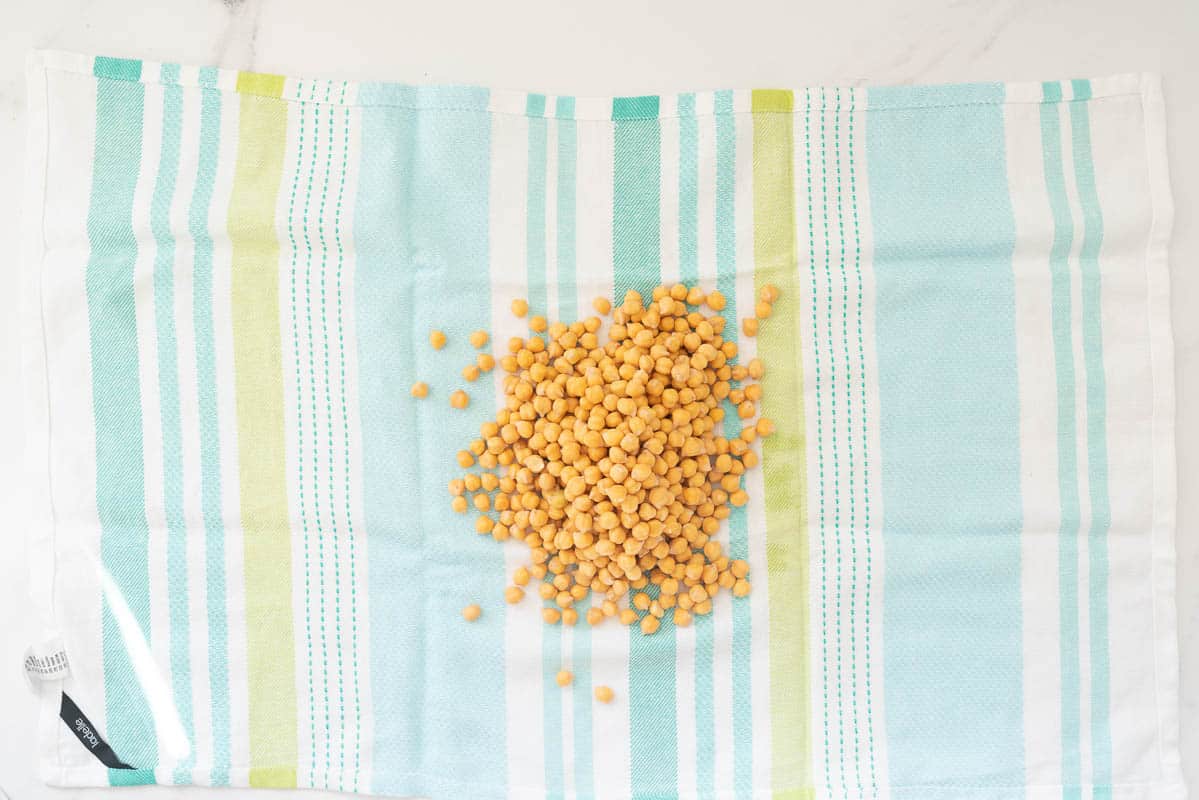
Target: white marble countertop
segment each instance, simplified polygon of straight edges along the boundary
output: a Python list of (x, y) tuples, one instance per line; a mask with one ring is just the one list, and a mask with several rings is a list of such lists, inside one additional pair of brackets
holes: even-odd
[[(1199, 493), (1191, 491), (1199, 472), (1199, 274), (1199, 225), (1195, 225), (1199, 170), (1199, 58), (1199, 4), (1191, 0), (871, 0), (816, 5), (785, 0), (748, 0), (735, 6), (716, 0), (610, 0), (604, 3), (565, 3), (549, 0), (478, 3), (472, 10), (455, 3), (408, 4), (377, 0), (178, 0), (150, 4), (141, 0), (7, 0), (0, 33), (0, 242), (6, 242), (0, 270), (0, 375), (0, 419), (0, 507), (11, 523), (0, 534), (7, 539), (0, 565), (0, 786), (15, 800), (84, 796), (85, 792), (47, 789), (32, 774), (34, 702), (18, 676), (20, 655), (31, 634), (21, 613), (26, 586), (20, 460), (19, 358), (16, 306), (18, 271), (16, 226), (24, 137), (23, 62), (29, 48), (42, 47), (316, 76), (466, 83), (583, 95), (613, 95), (723, 87), (1050, 79), (1139, 71), (1160, 71), (1165, 81), (1176, 219), (1172, 253), (1177, 370), (1179, 484), (1179, 610), (1182, 662), (1183, 763), (1191, 785), (1199, 788)], [(154, 787), (137, 791), (138, 797), (236, 798), (243, 792)]]

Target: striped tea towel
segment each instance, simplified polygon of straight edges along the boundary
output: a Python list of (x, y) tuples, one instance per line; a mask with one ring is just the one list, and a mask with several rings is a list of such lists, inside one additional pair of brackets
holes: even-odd
[[(158, 783), (309, 787), (437, 798), (643, 798), (1180, 799), (1174, 585), (1174, 400), (1166, 250), (1171, 218), (1159, 83), (1142, 75), (1038, 84), (704, 92), (606, 99), (288, 77), (47, 52), (31, 60), (26, 338), (34, 504), (34, 610), (63, 642), (70, 672), (46, 683), (39, 765), (47, 782), (71, 786)], [(471, 354), (467, 332), (487, 328), (501, 344), (524, 328), (506, 309), (515, 296), (552, 319), (585, 316), (591, 298), (664, 281), (720, 288), (733, 321), (749, 314), (756, 288), (773, 282), (783, 293), (761, 336), (737, 344), (768, 363), (765, 410), (779, 425), (720, 539), (752, 565), (755, 591), (744, 601), (721, 594), (712, 616), (647, 637), (618, 625), (545, 627), (529, 602), (509, 609), (499, 599), (522, 550), (482, 538), (447, 502), (455, 452), (495, 410), (500, 380), (474, 385), (470, 409), (455, 413), (444, 399)], [(434, 354), (425, 338), (435, 326), (449, 334), (447, 350)], [(470, 601), (486, 606), (474, 625), (458, 616)], [(615, 688), (612, 705), (592, 702), (595, 685)], [(417, 378), (434, 386), (426, 401), (408, 396)], [(553, 679), (562, 666), (576, 675), (564, 690)]]

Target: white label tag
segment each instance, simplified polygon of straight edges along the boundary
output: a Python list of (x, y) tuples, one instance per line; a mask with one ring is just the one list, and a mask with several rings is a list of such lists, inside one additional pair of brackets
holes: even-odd
[(25, 652), (24, 665), (27, 680), (33, 685), (34, 680), (43, 682), (64, 679), (69, 673), (70, 668), (65, 648), (60, 638), (54, 637), (38, 645), (32, 646)]

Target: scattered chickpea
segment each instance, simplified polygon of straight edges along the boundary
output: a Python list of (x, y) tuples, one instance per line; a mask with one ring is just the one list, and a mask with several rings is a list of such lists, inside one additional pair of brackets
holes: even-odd
[(646, 615), (641, 619), (640, 626), (641, 630), (644, 635), (649, 635), (654, 633), (659, 629), (660, 623), (658, 617), (651, 615)]
[(472, 454), (467, 450), (462, 450), (457, 453), (457, 462), (460, 467), (467, 468), (473, 465), (475, 460)]
[(521, 566), (513, 573), (513, 580), (516, 585), (522, 587), (528, 584), (530, 579), (530, 574), (527, 568)]
[(432, 330), (429, 335), (429, 340), (431, 345), (435, 350), (439, 350), (443, 348), (447, 341), (446, 336), (441, 330)]
[(470, 622), (476, 621), (481, 615), (481, 607), (477, 604), (468, 604), (462, 611), (462, 615), (464, 619)]
[(760, 380), (763, 376), (765, 371), (764, 366), (760, 359), (754, 358), (747, 364), (747, 370), (749, 377), (755, 380)]
[(547, 607), (542, 609), (542, 613), (543, 621), (547, 624), (558, 624), (561, 619), (561, 612), (558, 608)]
[(429, 387), (427, 383), (422, 381), (418, 381), (411, 386), (411, 396), (419, 398), (423, 398), (427, 397), (429, 391)]
[(759, 320), (753, 317), (747, 317), (742, 320), (742, 330), (745, 336), (750, 337), (754, 337), (758, 334), (759, 326)]
[(473, 364), (462, 369), (462, 375), (464, 379), (470, 382), (477, 380), (480, 374), (480, 367)]
[(619, 620), (622, 624), (627, 626), (630, 625), (637, 620), (638, 616), (634, 610), (626, 608), (620, 611), (619, 616)]
[(673, 615), (673, 622), (676, 627), (686, 627), (690, 625), (692, 621), (692, 616), (687, 610), (680, 608), (676, 608)]
[(457, 496), (453, 498), (451, 505), (454, 511), (460, 513), (465, 513), (468, 508), (468, 500), (463, 496)]
[(489, 340), (489, 335), (486, 331), (480, 330), (476, 330), (469, 337), (470, 344), (476, 349), (480, 349), (484, 347)]
[(571, 684), (574, 676), (570, 671), (565, 670), (561, 670), (556, 673), (555, 679), (558, 686), (565, 687)]
[(778, 287), (772, 284), (765, 284), (759, 292), (759, 300), (772, 304), (778, 300), (780, 293)]
[(519, 318), (525, 317), (528, 311), (528, 304), (526, 300), (518, 298), (511, 301), (511, 310), (514, 315)]
[(759, 301), (755, 306), (755, 316), (760, 320), (766, 319), (770, 317), (772, 312), (772, 306), (769, 302)]
[(465, 391), (459, 390), (455, 390), (450, 396), (450, 406), (456, 409), (464, 409), (468, 407), (469, 403), (469, 397)]
[(614, 692), (609, 686), (601, 685), (594, 688), (594, 695), (597, 701), (604, 703), (610, 703), (614, 698)]
[(775, 431), (775, 426), (771, 419), (765, 417), (761, 417), (756, 424), (755, 428), (759, 436), (764, 437), (772, 435)]
[(707, 295), (706, 300), (708, 306), (715, 311), (722, 311), (725, 307), (727, 302), (725, 296), (720, 291), (713, 291)]
[(477, 357), (476, 363), (479, 370), (483, 372), (491, 372), (494, 368), (496, 363), (494, 356), (488, 353), (480, 353)]
[(529, 326), (530, 330), (539, 333), (545, 332), (547, 328), (547, 322), (544, 316), (537, 315), (530, 318), (529, 321)]
[(598, 297), (593, 300), (592, 305), (595, 311), (601, 315), (606, 315), (610, 313), (611, 309), (611, 303), (606, 297)]
[(569, 626), (575, 625), (578, 621), (579, 616), (576, 609), (568, 607), (562, 610), (562, 624)]

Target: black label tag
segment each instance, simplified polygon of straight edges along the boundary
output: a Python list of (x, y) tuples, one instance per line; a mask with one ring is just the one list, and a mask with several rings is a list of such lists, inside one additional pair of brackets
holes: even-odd
[(60, 717), (81, 743), (99, 760), (106, 766), (112, 769), (123, 769), (130, 770), (135, 768), (121, 761), (101, 736), (99, 732), (68, 695), (64, 691), (60, 711)]

